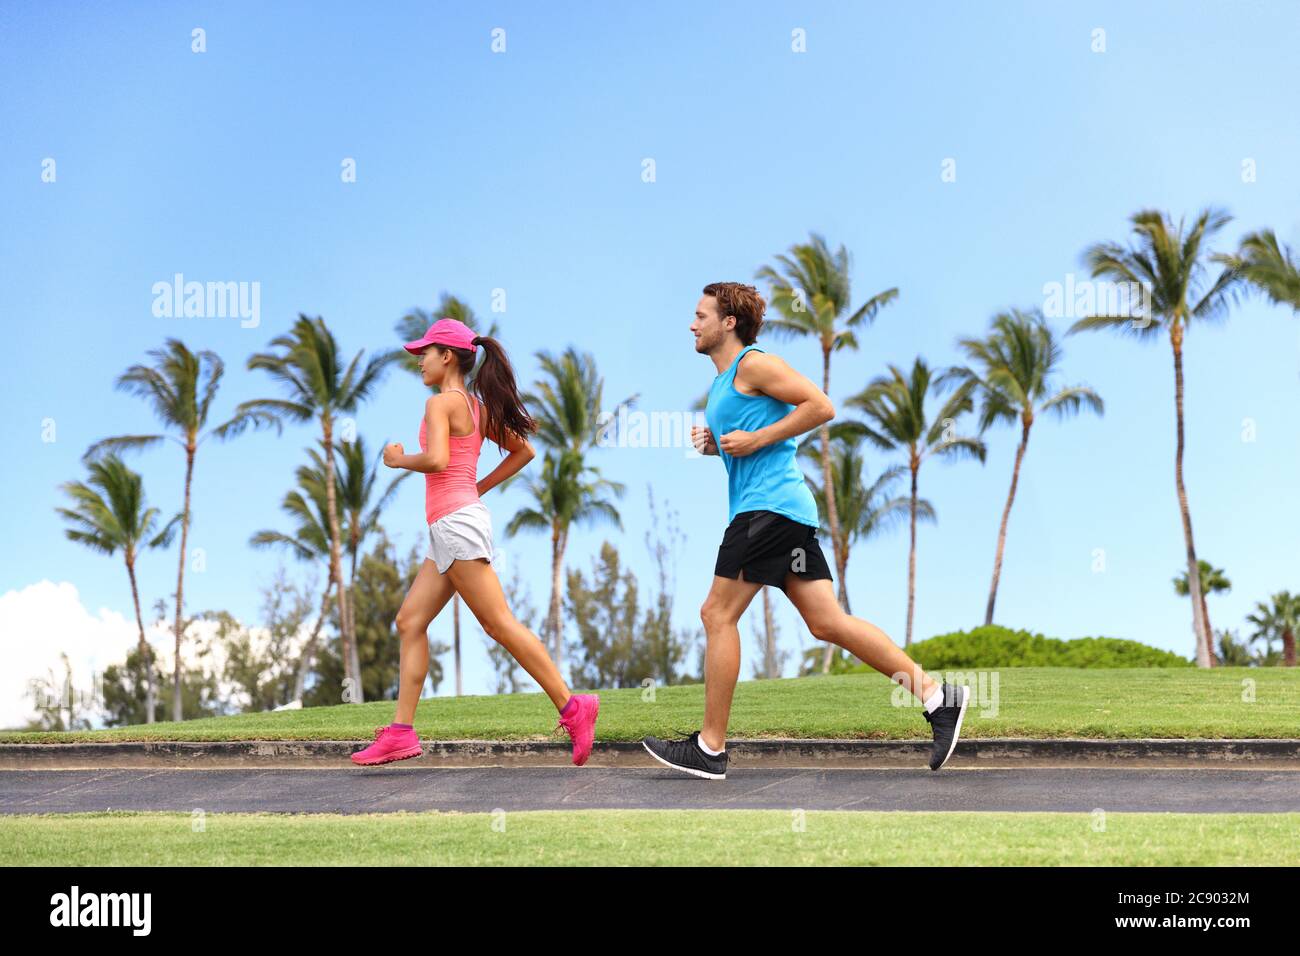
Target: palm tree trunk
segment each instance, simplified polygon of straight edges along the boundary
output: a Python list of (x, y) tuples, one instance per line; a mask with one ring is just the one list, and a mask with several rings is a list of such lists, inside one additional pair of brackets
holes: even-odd
[(319, 614), (310, 638), (303, 650), (295, 677), (294, 693), (293, 700), (301, 700), (305, 691), (305, 682), (306, 676), (310, 671), (314, 661), (315, 650), (328, 610), (330, 598), (330, 590), (327, 585), (322, 595), (322, 600)]
[(351, 527), (349, 545), (350, 566), (348, 592), (348, 606), (349, 630), (351, 637), (352, 666), (359, 688), (362, 684), (362, 672), (359, 656), (359, 642), (355, 614), (356, 609), (355, 588), (356, 573), (360, 544), (358, 528), (362, 517), (358, 514), (349, 515), (349, 523)]
[(455, 679), (455, 695), (459, 696), (463, 695), (460, 632), (460, 605), (459, 594), (453, 594), (453, 635)]
[(1201, 597), (1202, 607), (1202, 617), (1206, 633), (1210, 637), (1209, 645), (1208, 658), (1210, 667), (1214, 667), (1218, 666), (1218, 662), (1215, 652), (1213, 642), (1213, 635), (1214, 633), (1208, 613), (1208, 607), (1204, 590)]
[[(823, 487), (828, 526), (832, 541), (833, 555), (837, 568), (840, 569), (841, 546), (839, 520), (834, 487), (832, 479), (832, 466), (830, 452), (829, 423), (823, 423), (819, 429), (819, 434), (822, 456)], [(823, 391), (829, 395), (830, 361), (830, 349), (823, 346)], [(827, 641), (824, 650), (822, 665), (822, 673), (829, 673), (835, 645)], [(847, 611), (845, 583), (841, 574), (838, 593), (839, 604)]]
[(562, 637), (561, 620), (561, 574), (564, 544), (564, 539), (558, 524), (554, 524), (552, 535), (552, 592), (549, 613), (549, 624), (556, 666), (563, 673), (564, 650)]
[[(72, 683), (73, 675), (70, 661), (65, 652), (62, 656), (65, 670), (64, 687), (68, 690), (67, 695), (57, 694), (59, 702), (55, 708), (59, 730), (73, 730), (76, 711), (76, 706)], [(67, 721), (63, 720), (63, 703), (66, 699)]]
[(353, 673), (357, 676), (358, 688), (362, 686), (361, 667), (359, 657), (359, 644), (355, 616), (356, 602), (355, 598), (356, 550), (353, 548), (351, 555), (351, 565), (348, 589), (348, 602), (347, 609), (349, 624), (349, 631), (352, 636), (351, 647)]
[(195, 457), (194, 437), (190, 435), (186, 450), (186, 467), (180, 548), (176, 597), (174, 636), (174, 688), (172, 706), (172, 721), (182, 721), (182, 654), (183, 586), (191, 508), (191, 496), (192, 476)]
[(918, 496), (918, 478), (919, 462), (914, 460), (911, 464), (910, 532), (909, 568), (908, 575), (908, 602), (905, 641), (905, 648), (910, 648), (912, 641), (915, 598), (916, 548), (916, 520)]
[(1022, 439), (1017, 450), (1009, 492), (1001, 520), (998, 536), (990, 592), (986, 609), (985, 626), (993, 624), (994, 610), (1004, 552), (1008, 522), (1018, 484), (1018, 477), (1026, 449), (1031, 427), (1030, 422), (1022, 422)]
[[(847, 575), (847, 565), (849, 558), (849, 546), (846, 538), (837, 570), (840, 579), (839, 600), (846, 614), (851, 614), (850, 600), (846, 585)], [(841, 649), (837, 646), (831, 649), (833, 655), (841, 654)]]
[(136, 576), (134, 569), (134, 556), (128, 552), (126, 556), (126, 564), (131, 585), (133, 600), (139, 635), (139, 641), (146, 671), (146, 723), (151, 724), (155, 722), (156, 691), (154, 684), (154, 666), (151, 648), (146, 639), (141, 613)]
[(846, 613), (851, 613), (850, 600), (846, 585), (847, 565), (849, 554), (847, 540), (837, 563), (837, 573), (839, 577), (839, 601)]
[(341, 534), (337, 507), (332, 437), (332, 422), (328, 415), (322, 415), (322, 422), (325, 466), (326, 470), (326, 494), (330, 541), (330, 578), (336, 588), (345, 677), (352, 679), (351, 702), (364, 702), (364, 695), (360, 683), (360, 675), (354, 668), (355, 657), (349, 619), (347, 588), (341, 574)]
[(1288, 627), (1282, 631), (1283, 655), (1283, 666), (1290, 667), (1297, 667), (1295, 634), (1293, 629)]
[(1185, 541), (1188, 566), (1188, 584), (1193, 610), (1193, 627), (1196, 640), (1196, 658), (1198, 667), (1209, 667), (1209, 639), (1205, 629), (1200, 581), (1199, 567), (1195, 552), (1191, 521), (1183, 475), (1183, 459), (1185, 443), (1184, 430), (1184, 385), (1182, 359), (1182, 325), (1176, 322), (1171, 327), (1171, 341), (1174, 355), (1176, 414), (1176, 457), (1175, 468), (1176, 488)]
[(775, 640), (775, 628), (768, 586), (764, 585), (760, 588), (762, 596), (762, 603), (765, 633), (765, 650), (764, 673), (767, 678), (774, 679), (780, 676), (776, 666), (777, 658)]
[[(850, 601), (846, 585), (848, 550), (847, 543), (841, 552), (835, 557), (838, 580), (838, 602), (846, 613), (851, 613)], [(823, 652), (822, 673), (830, 673), (832, 663), (836, 655), (840, 653), (840, 648), (830, 642), (826, 642)]]

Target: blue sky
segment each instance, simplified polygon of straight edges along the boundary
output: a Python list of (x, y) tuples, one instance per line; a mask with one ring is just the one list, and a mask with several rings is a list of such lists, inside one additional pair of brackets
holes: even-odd
[[(1010, 4), (740, 4), (570, 5), (134, 4), (115, 7), (9, 3), (0, 8), (0, 262), (0, 315), (10, 346), (0, 352), (5, 548), (0, 555), (0, 596), (44, 581), (73, 583), (86, 610), (131, 613), (123, 567), (63, 539), (57, 485), (83, 475), (79, 455), (101, 436), (154, 429), (146, 405), (113, 389), (114, 378), (170, 335), (223, 355), (228, 367), (217, 414), (275, 390), (243, 364), (302, 313), (324, 316), (348, 351), (391, 347), (394, 321), (448, 289), (488, 316), (493, 288), (506, 290), (507, 311), (495, 317), (525, 383), (536, 377), (535, 351), (575, 345), (596, 355), (610, 400), (637, 392), (644, 411), (686, 409), (714, 375), (687, 332), (701, 286), (716, 279), (752, 280), (756, 269), (815, 230), (852, 251), (855, 300), (896, 285), (901, 295), (833, 366), (831, 397), (840, 404), (891, 363), (955, 361), (954, 339), (983, 331), (997, 309), (1042, 305), (1044, 283), (1085, 277), (1079, 256), (1094, 241), (1127, 239), (1129, 215), (1147, 206), (1189, 216), (1209, 204), (1234, 214), (1217, 247), (1261, 226), (1300, 243), (1300, 141), (1293, 96), (1300, 18), (1290, 3)], [(1067, 338), (1063, 382), (1092, 384), (1108, 403), (1105, 417), (1036, 425), (1009, 531), (997, 620), (1060, 637), (1124, 636), (1191, 655), (1190, 611), (1169, 585), (1184, 555), (1173, 486), (1173, 383), (1169, 344), (1079, 335)], [(1218, 326), (1192, 329), (1187, 348), (1187, 482), (1199, 552), (1231, 577), (1233, 592), (1210, 599), (1213, 624), (1238, 628), (1257, 599), (1297, 586), (1295, 476), (1300, 457), (1300, 318), (1253, 299)], [(294, 427), (205, 447), (197, 467), (192, 544), (207, 551), (207, 571), (187, 576), (188, 608), (225, 608), (250, 620), (279, 558), (246, 547), (254, 530), (284, 526), (277, 506), (315, 432)], [(917, 639), (980, 623), (1016, 436), (991, 432), (987, 464), (926, 465), (920, 482), (940, 521), (919, 531)], [(601, 449), (594, 463), (627, 486), (624, 529), (575, 532), (567, 564), (586, 567), (604, 537), (613, 537), (648, 587), (646, 484), (678, 511), (689, 538), (677, 570), (678, 619), (693, 626), (725, 522), (725, 476), (718, 460), (689, 460), (680, 448)], [(907, 541), (903, 529), (856, 547), (848, 576), (854, 609), (903, 642)], [(151, 286), (179, 272), (190, 280), (260, 283), (260, 326), (243, 329), (236, 318), (155, 318)], [(368, 442), (415, 441), (423, 393), (412, 378), (393, 374), (357, 420)], [(523, 493), (489, 495), (501, 547), (530, 581), (535, 606), (547, 600), (547, 540), (499, 535)], [(153, 504), (179, 507), (182, 463), (169, 447), (134, 458)], [(6, 670), (61, 641), (36, 614), (3, 635)], [(385, 519), (403, 549), (423, 535), (421, 489), (411, 480)], [(140, 568), (144, 604), (175, 589), (175, 552), (145, 555)], [(485, 692), (489, 670), (479, 634), (467, 636), (466, 690)], [(811, 342), (765, 342), (815, 379), (820, 359)], [(790, 649), (812, 641), (782, 605), (783, 640)], [(206, 53), (191, 52), (193, 28), (206, 30)], [(341, 162), (356, 160), (356, 183), (341, 182)], [(793, 29), (805, 30), (806, 53), (791, 52)], [(492, 29), (505, 30), (506, 52), (492, 53)], [(56, 421), (57, 441), (42, 442), (44, 420)], [(655, 182), (642, 181), (643, 159), (655, 160)], [(55, 160), (56, 182), (42, 182), (44, 160)]]

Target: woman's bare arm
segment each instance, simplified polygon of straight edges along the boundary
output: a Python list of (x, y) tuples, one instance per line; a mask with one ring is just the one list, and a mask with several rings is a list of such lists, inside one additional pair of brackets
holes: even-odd
[(495, 469), (478, 482), (478, 492), (481, 496), (518, 472), (535, 457), (535, 451), (531, 443), (525, 438), (507, 430), (504, 437), (488, 436), (508, 453)]
[(426, 427), (426, 452), (406, 454), (401, 443), (388, 444), (384, 449), (383, 460), (386, 465), (421, 473), (432, 473), (444, 471), (449, 461), (449, 446), (450, 424), (446, 405), (438, 400), (440, 396), (431, 396), (426, 403), (425, 421)]

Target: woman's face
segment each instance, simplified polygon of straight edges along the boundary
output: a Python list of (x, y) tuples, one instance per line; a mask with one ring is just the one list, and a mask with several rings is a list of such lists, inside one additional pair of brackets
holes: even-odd
[(446, 354), (433, 345), (429, 345), (423, 350), (420, 361), (422, 380), (426, 386), (440, 386), (445, 377), (447, 365)]

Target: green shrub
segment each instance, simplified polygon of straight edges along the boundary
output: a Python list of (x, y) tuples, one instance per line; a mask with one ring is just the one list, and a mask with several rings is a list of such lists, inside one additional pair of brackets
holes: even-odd
[[(1070, 640), (1063, 640), (995, 625), (991, 625), (937, 636), (913, 644), (908, 654), (926, 670), (998, 667), (1073, 667), (1088, 668), (1189, 667), (1195, 663), (1174, 653), (1129, 640), (1100, 637), (1087, 637)], [(870, 666), (861, 663), (853, 671), (871, 671)]]

